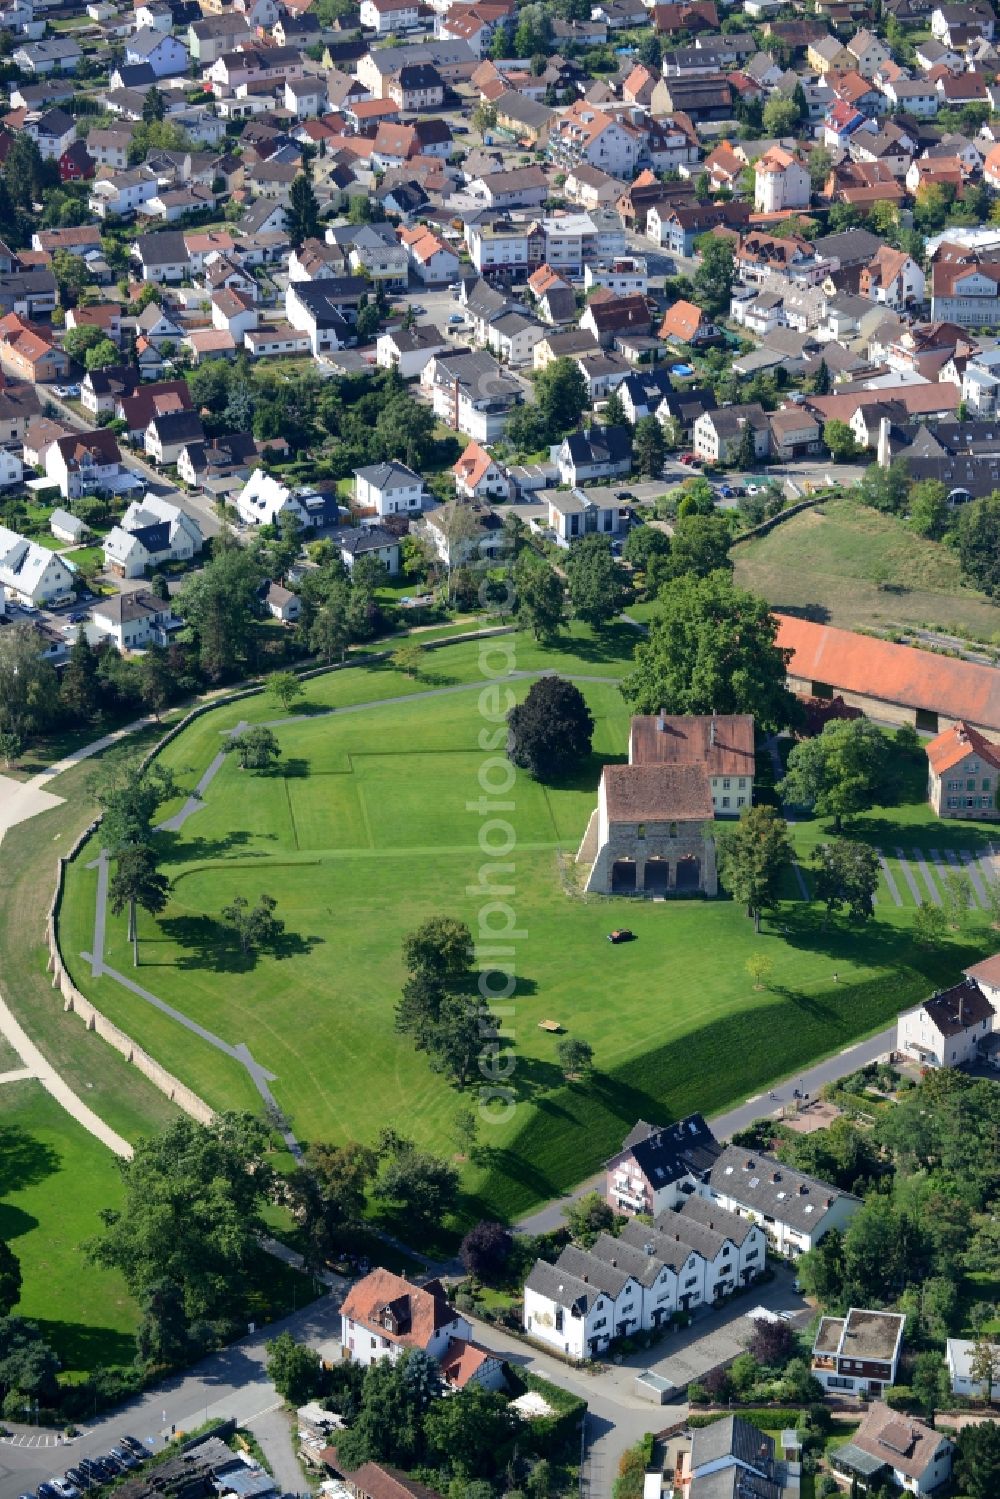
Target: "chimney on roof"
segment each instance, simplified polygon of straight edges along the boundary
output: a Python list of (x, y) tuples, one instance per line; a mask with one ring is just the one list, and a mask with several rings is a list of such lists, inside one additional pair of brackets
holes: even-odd
[(645, 1254), (651, 1258), (654, 1253), (654, 1248), (653, 1244), (647, 1241), (643, 1246)]
[(714, 748), (716, 741), (716, 717), (714, 709), (713, 710), (710, 728), (710, 746)]
[(807, 1190), (807, 1189), (804, 1183), (800, 1183), (798, 1187), (798, 1195), (805, 1195)]
[(780, 1173), (777, 1171), (773, 1171), (771, 1175), (771, 1179), (772, 1183), (776, 1183), (780, 1181)]
[(658, 732), (665, 732), (666, 730), (665, 710), (662, 707), (656, 720), (656, 727)]

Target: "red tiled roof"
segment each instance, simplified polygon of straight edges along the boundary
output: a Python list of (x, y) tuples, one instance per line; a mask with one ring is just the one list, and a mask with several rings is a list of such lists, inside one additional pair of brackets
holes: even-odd
[(943, 657), (911, 647), (784, 615), (778, 614), (777, 646), (792, 651), (788, 675), (884, 702), (932, 712), (1000, 732), (1000, 670), (957, 659)]
[(1000, 769), (1000, 747), (987, 740), (975, 729), (960, 721), (939, 734), (925, 746), (927, 756), (932, 769), (939, 775), (945, 773), (972, 752), (994, 767)]

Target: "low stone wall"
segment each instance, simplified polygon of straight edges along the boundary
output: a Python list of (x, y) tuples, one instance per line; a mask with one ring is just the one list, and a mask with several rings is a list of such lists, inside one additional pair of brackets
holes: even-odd
[[(65, 870), (100, 825), (98, 817), (82, 831), (66, 854), (58, 859), (55, 888), (45, 919), (45, 935), (49, 956), (47, 969), (52, 975), (52, 986), (62, 993), (65, 1011), (79, 1015), (88, 1029), (95, 1032), (141, 1072), (174, 1103), (200, 1123), (210, 1123), (215, 1113), (203, 1099), (166, 1069), (101, 1012), (75, 985), (64, 964), (58, 940), (58, 920), (64, 888)], [(163, 734), (156, 744), (140, 761), (140, 768), (145, 769), (160, 752), (190, 724), (208, 712), (257, 695), (265, 690), (265, 684), (255, 684), (200, 703)], [(298, 675), (305, 679), (388, 659), (391, 650), (359, 660), (309, 670)], [(511, 633), (515, 627), (511, 625), (470, 632), (426, 644), (428, 650), (485, 636)]]
[(828, 502), (837, 496), (826, 493), (819, 495), (809, 496), (789, 506), (774, 516), (767, 518), (756, 526), (734, 536), (730, 546), (736, 546), (766, 535), (777, 526), (792, 518), (802, 512)]

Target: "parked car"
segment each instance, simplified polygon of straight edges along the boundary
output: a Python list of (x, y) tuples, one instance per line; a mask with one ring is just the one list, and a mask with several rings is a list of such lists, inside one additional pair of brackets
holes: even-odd
[(50, 1480), (51, 1486), (62, 1499), (80, 1499), (81, 1490), (78, 1486), (64, 1478), (57, 1477)]
[(87, 1489), (91, 1486), (91, 1482), (82, 1471), (79, 1467), (71, 1467), (65, 1471), (64, 1477), (67, 1482), (72, 1484), (81, 1490)]
[(133, 1470), (139, 1466), (139, 1460), (133, 1453), (123, 1446), (116, 1446), (111, 1451), (111, 1456), (124, 1468), (129, 1471)]
[(118, 1445), (123, 1446), (141, 1460), (147, 1459), (151, 1454), (149, 1448), (142, 1442), (132, 1436), (126, 1434), (121, 1437)]
[(466, 320), (463, 314), (454, 313), (454, 314), (449, 315), (448, 320), (449, 325), (463, 325)]

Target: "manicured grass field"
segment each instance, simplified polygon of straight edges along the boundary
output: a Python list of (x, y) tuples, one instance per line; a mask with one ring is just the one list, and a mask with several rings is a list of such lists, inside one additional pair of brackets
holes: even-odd
[[(305, 717), (277, 727), (283, 760), (273, 775), (241, 772), (230, 757), (208, 790), (205, 804), (178, 833), (160, 836), (165, 869), (174, 882), (171, 903), (160, 921), (142, 918), (140, 983), (233, 1045), (243, 1042), (278, 1078), (272, 1086), (301, 1140), (372, 1139), (388, 1123), (436, 1151), (452, 1152), (451, 1124), (463, 1100), (392, 1027), (402, 978), (400, 939), (430, 914), (462, 915), (476, 931), (481, 908), (479, 830), (480, 730), (477, 642), (434, 651), (422, 677), (412, 681), (387, 668), (331, 674), (309, 682)], [(559, 650), (544, 652), (522, 636), (509, 638), (516, 669), (554, 668), (579, 680), (597, 720), (592, 760), (569, 785), (544, 788), (518, 773), (503, 813), (517, 837), (504, 878), (517, 919), (517, 992), (503, 1027), (513, 1044), (515, 1105), (505, 1122), (483, 1127), (486, 1161), (465, 1168), (462, 1216), (515, 1216), (587, 1176), (639, 1118), (666, 1120), (697, 1108), (711, 1115), (887, 1022), (997, 944), (978, 915), (969, 933), (928, 954), (911, 941), (912, 908), (880, 897), (876, 920), (860, 931), (832, 921), (801, 898), (787, 900), (760, 937), (732, 901), (628, 902), (575, 895), (571, 860), (590, 815), (602, 761), (625, 754), (628, 715), (615, 682), (629, 665), (635, 632), (619, 631), (602, 641), (577, 628)], [(256, 1106), (246, 1073), (234, 1062), (108, 978), (94, 981), (78, 954), (91, 946), (95, 890), (91, 845), (71, 868), (61, 919), (61, 947), (79, 985), (118, 1023), (214, 1105)], [(225, 727), (281, 716), (266, 695), (207, 714), (164, 750), (163, 760), (191, 786), (217, 751)], [(218, 912), (239, 892), (252, 901), (263, 892), (276, 896), (288, 932), (277, 953), (249, 960), (233, 949)], [(916, 802), (868, 820), (861, 832), (888, 849), (929, 842), (928, 811)], [(550, 1018), (595, 1047), (596, 1075), (587, 1083), (565, 1083), (556, 1061), (556, 1038), (538, 1028)], [(109, 918), (106, 959), (123, 974), (132, 972), (123, 920)], [(976, 847), (983, 830), (933, 825), (935, 847)], [(762, 949), (774, 960), (769, 990), (756, 992), (744, 970), (747, 957)], [(637, 933), (636, 943), (615, 949), (605, 941), (608, 929), (625, 922)], [(804, 856), (826, 828), (806, 822), (795, 829)]]
[(0, 1085), (0, 1238), (8, 1242), (21, 1263), (24, 1287), (16, 1313), (37, 1321), (61, 1358), (65, 1373), (78, 1373), (98, 1366), (130, 1362), (134, 1356), (133, 1332), (137, 1321), (137, 1310), (119, 1274), (83, 1265), (80, 1245), (100, 1231), (99, 1209), (116, 1206), (121, 1200), (121, 1185), (113, 1156), (69, 1117), (35, 1080)]
[(764, 596), (774, 607), (799, 610), (810, 605), (825, 610), (827, 622), (847, 628), (922, 624), (970, 631), (987, 641), (999, 629), (997, 608), (984, 595), (962, 585), (958, 554), (945, 545), (917, 537), (902, 520), (844, 499), (826, 502), (775, 527), (768, 535), (733, 548), (737, 583)]

